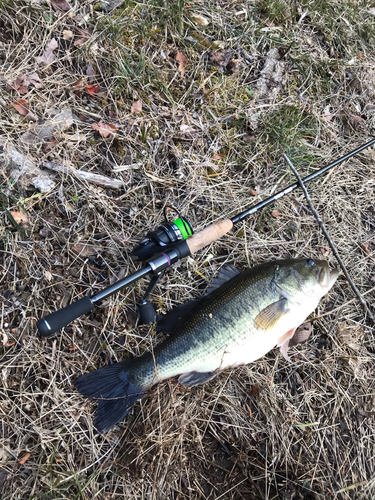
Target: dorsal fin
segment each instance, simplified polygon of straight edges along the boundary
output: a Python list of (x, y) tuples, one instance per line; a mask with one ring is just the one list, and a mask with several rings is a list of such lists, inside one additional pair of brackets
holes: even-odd
[(218, 277), (212, 279), (212, 280), (209, 284), (204, 295), (205, 296), (209, 295), (213, 291), (218, 288), (231, 279), (241, 273), (240, 272), (240, 271), (233, 267), (228, 265), (225, 265), (220, 269)]
[(168, 335), (173, 333), (179, 320), (184, 316), (197, 304), (204, 299), (213, 291), (240, 273), (237, 269), (228, 265), (224, 265), (221, 269), (217, 278), (214, 278), (208, 286), (206, 291), (202, 297), (173, 308), (165, 315), (158, 316), (156, 330), (164, 333)]

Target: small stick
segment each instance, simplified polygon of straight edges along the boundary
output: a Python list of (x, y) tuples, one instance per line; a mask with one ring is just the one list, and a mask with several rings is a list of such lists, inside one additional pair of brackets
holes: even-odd
[(124, 187), (124, 182), (120, 180), (107, 177), (100, 174), (96, 174), (89, 172), (79, 170), (72, 167), (68, 168), (47, 161), (43, 163), (42, 162), (42, 166), (50, 170), (76, 176), (77, 178), (82, 179), (105, 188), (120, 189)]
[(304, 194), (310, 209), (317, 221), (319, 226), (327, 240), (331, 248), (334, 255), (340, 266), (352, 289), (358, 298), (361, 303), (364, 310), (368, 315), (373, 324), (375, 322), (374, 317), (372, 313), (369, 309), (366, 302), (362, 296), (354, 283), (350, 277), (344, 264), (326, 228), (325, 227), (323, 222), (314, 206), (305, 186), (299, 174), (294, 166), (291, 161), (285, 153), (283, 156), (297, 179)]

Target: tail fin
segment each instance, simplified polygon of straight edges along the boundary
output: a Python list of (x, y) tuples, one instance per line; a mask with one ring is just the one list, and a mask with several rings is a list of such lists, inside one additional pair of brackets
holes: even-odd
[(84, 396), (99, 400), (94, 425), (100, 433), (105, 433), (113, 426), (125, 417), (137, 400), (141, 398), (146, 391), (145, 388), (139, 387), (129, 379), (129, 375), (132, 363), (131, 361), (125, 361), (106, 366), (92, 372), (87, 373), (76, 380), (75, 385), (80, 393)]

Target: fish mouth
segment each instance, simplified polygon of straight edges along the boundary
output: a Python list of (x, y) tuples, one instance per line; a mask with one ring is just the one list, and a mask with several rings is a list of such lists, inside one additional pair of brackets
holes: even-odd
[(324, 263), (318, 272), (318, 281), (321, 286), (330, 290), (336, 281), (338, 277), (339, 273), (339, 268), (335, 268), (331, 272), (329, 268), (328, 262), (324, 262)]

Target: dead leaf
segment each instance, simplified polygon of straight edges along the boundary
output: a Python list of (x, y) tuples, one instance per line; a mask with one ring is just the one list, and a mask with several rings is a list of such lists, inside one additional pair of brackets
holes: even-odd
[(312, 332), (312, 324), (310, 323), (305, 323), (298, 327), (295, 333), (291, 339), (289, 341), (289, 347), (294, 346), (300, 343), (307, 341), (310, 336)]
[(38, 119), (36, 115), (29, 111), (27, 103), (28, 102), (24, 99), (21, 98), (16, 101), (11, 103), (14, 108), (23, 116), (24, 116), (31, 121), (37, 121)]
[(271, 211), (271, 215), (275, 218), (281, 218), (282, 216), (282, 211), (279, 209), (275, 209)]
[(259, 195), (261, 190), (259, 185), (257, 185), (253, 188), (255, 189), (251, 189), (250, 194), (253, 196), (257, 196)]
[(47, 280), (47, 281), (51, 281), (53, 278), (53, 276), (51, 272), (47, 270), (44, 270), (44, 275)]
[(92, 62), (90, 62), (86, 70), (86, 75), (87, 75), (90, 82), (92, 83), (94, 80), (94, 72), (93, 67), (91, 63)]
[(23, 457), (19, 459), (19, 464), (24, 465), (29, 458), (30, 458), (31, 454), (32, 453), (26, 453)]
[(83, 37), (78, 39), (74, 42), (74, 46), (81, 46), (85, 44), (88, 40), (88, 37)]
[(39, 77), (37, 73), (32, 73), (34, 74), (28, 75), (24, 74), (20, 75), (13, 81), (7, 81), (7, 90), (17, 90), (21, 94), (25, 94), (28, 92), (28, 88), (31, 84), (37, 89), (42, 87)]
[(24, 94), (28, 92), (28, 87), (31, 85), (38, 89), (42, 87), (39, 77), (37, 73), (32, 73), (34, 74), (28, 75), (24, 74), (20, 75), (13, 81), (7, 81), (7, 90), (13, 90), (11, 89), (18, 90), (19, 94)]
[(371, 8), (367, 10), (367, 12), (373, 15), (375, 15), (375, 8)]
[(225, 157), (223, 156), (225, 155), (223, 155), (216, 153), (212, 156), (212, 158), (210, 159), (215, 160), (219, 160)]
[(86, 89), (87, 91), (90, 95), (94, 95), (100, 91), (100, 89), (99, 85), (95, 84), (89, 84), (91, 85), (86, 85)]
[(326, 123), (331, 122), (334, 117), (334, 113), (333, 115), (330, 111), (331, 107), (332, 106), (328, 105), (324, 108), (322, 117), (323, 121), (328, 122)]
[(185, 68), (187, 64), (187, 59), (185, 55), (182, 52), (178, 51), (176, 55), (175, 60), (179, 62), (179, 68), (178, 68), (182, 77), (184, 77), (185, 69)]
[(68, 40), (74, 37), (74, 33), (70, 30), (63, 30), (63, 38), (64, 40)]
[(34, 145), (42, 143), (51, 139), (55, 133), (60, 133), (68, 129), (73, 124), (75, 119), (71, 109), (62, 109), (61, 111), (54, 115), (49, 119), (42, 123), (29, 128), (21, 137), (21, 139), (25, 144)]
[(44, 151), (48, 151), (50, 150), (58, 144), (60, 142), (57, 139), (53, 138), (49, 141), (44, 143), (43, 145), (43, 149)]
[(361, 244), (361, 247), (366, 255), (371, 255), (372, 253), (370, 247), (368, 243), (365, 243)]
[(84, 80), (80, 79), (78, 80), (72, 84), (72, 87), (73, 91), (77, 91), (78, 92), (82, 90), (83, 88), (83, 81)]
[(367, 126), (365, 122), (361, 117), (357, 115), (354, 115), (350, 117), (350, 123), (353, 127), (354, 129), (358, 130), (362, 130), (367, 129)]
[[(6, 86), (7, 90), (13, 90), (11, 89), (18, 90), (23, 84), (24, 75), (20, 75), (14, 80), (10, 80), (6, 82)], [(23, 93), (25, 92), (21, 92), (19, 93)]]
[(196, 129), (193, 127), (187, 124), (181, 124), (180, 126), (180, 130), (181, 134), (180, 135), (181, 139), (187, 140), (191, 140), (197, 137), (198, 133)]
[(43, 86), (37, 73), (31, 73), (33, 74), (24, 77), (24, 80), (23, 85), (27, 87), (30, 85), (33, 85), (36, 89), (40, 89)]
[(247, 142), (253, 142), (255, 140), (255, 136), (253, 135), (247, 134), (243, 136), (242, 139)]
[(191, 126), (187, 124), (181, 124), (180, 127), (180, 131), (183, 133), (193, 133), (197, 131)]
[(67, 1), (65, 0), (50, 0), (51, 4), (55, 11), (56, 10), (69, 11), (71, 8)]
[(28, 223), (28, 219), (27, 215), (21, 212), (13, 211), (10, 212), (15, 221), (19, 224), (26, 224)]
[(210, 24), (210, 20), (206, 17), (198, 13), (190, 13), (191, 17), (196, 21), (196, 23), (202, 26), (207, 26)]
[(224, 51), (219, 51), (211, 53), (210, 58), (211, 61), (215, 63), (218, 67), (219, 71), (222, 72), (226, 67), (228, 65), (232, 58), (232, 51), (230, 50), (222, 50)]
[(305, 207), (295, 199), (293, 199), (292, 202), (292, 206), (295, 212), (299, 215), (301, 212), (303, 208), (307, 208)]
[(56, 60), (56, 56), (53, 52), (57, 47), (58, 49), (58, 44), (54, 37), (47, 45), (43, 54), (43, 56), (36, 57), (36, 60), (39, 65), (44, 66), (52, 63)]
[(72, 251), (78, 254), (82, 257), (88, 257), (92, 255), (96, 254), (99, 252), (100, 248), (93, 245), (77, 243), (78, 244), (73, 245), (71, 248)]
[(105, 138), (114, 133), (117, 132), (118, 128), (113, 124), (105, 124), (101, 122), (97, 123), (92, 123), (92, 128), (98, 131), (101, 136)]
[(131, 107), (131, 113), (138, 114), (142, 111), (142, 102), (143, 101), (139, 100), (135, 102), (134, 102)]
[(5, 161), (5, 167), (9, 172), (9, 176), (12, 178), (24, 188), (32, 185), (44, 193), (49, 191), (55, 187), (55, 183), (47, 173), (43, 171), (29, 158), (15, 149), (14, 147), (8, 144), (3, 147), (3, 161)]
[(28, 102), (24, 99), (21, 98), (14, 102), (11, 102), (12, 106), (23, 116), (27, 116), (27, 115), (29, 112), (27, 103)]

